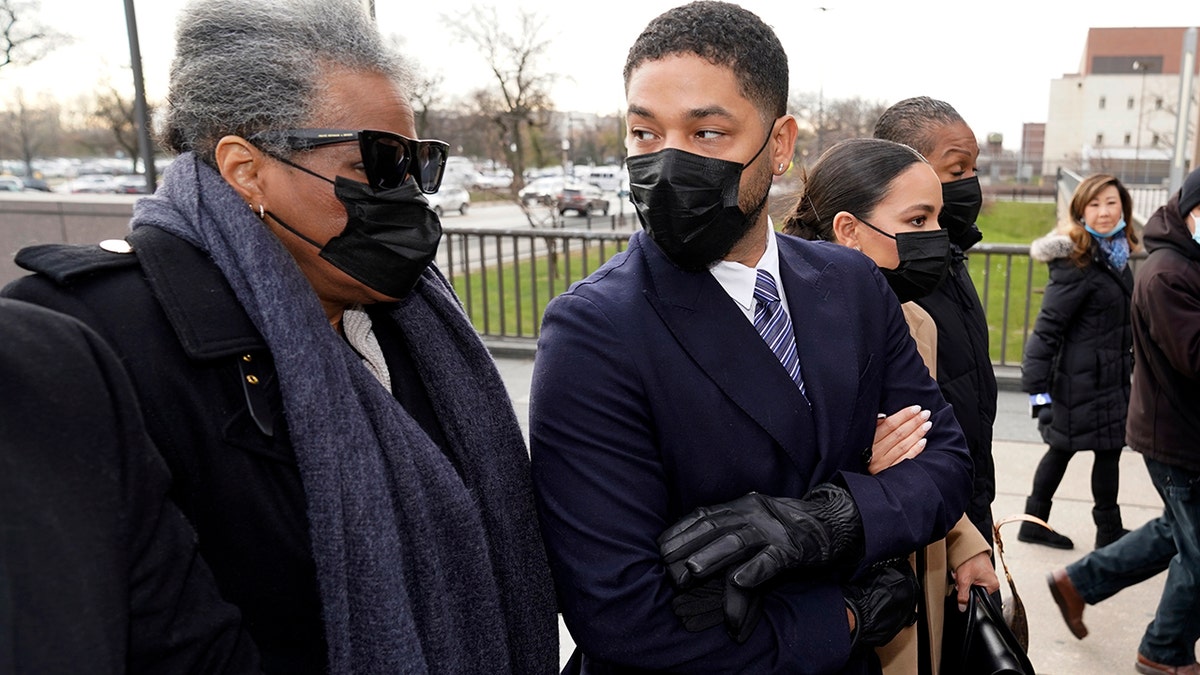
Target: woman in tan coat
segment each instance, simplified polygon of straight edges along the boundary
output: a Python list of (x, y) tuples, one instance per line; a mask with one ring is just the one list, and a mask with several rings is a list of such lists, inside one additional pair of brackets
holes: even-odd
[[(831, 147), (808, 172), (803, 193), (785, 221), (783, 232), (814, 240), (824, 240), (855, 248), (874, 260), (900, 300), (913, 337), (932, 377), (936, 377), (937, 329), (930, 315), (913, 301), (932, 291), (946, 273), (950, 252), (948, 239), (936, 220), (942, 206), (941, 185), (936, 175), (919, 153), (904, 145), (877, 139), (852, 139)], [(1000, 588), (986, 540), (964, 515), (946, 537), (909, 556), (922, 581), (921, 620), (901, 632), (893, 641), (878, 651), (885, 675), (939, 673), (944, 608), (952, 588), (956, 591), (959, 608), (965, 608), (971, 585), (982, 585), (992, 594)], [(866, 469), (873, 474), (919, 453), (925, 444), (920, 441), (910, 448), (898, 444), (893, 451), (873, 454)], [(929, 413), (916, 408), (908, 412), (917, 420)], [(904, 421), (894, 414), (888, 424)]]

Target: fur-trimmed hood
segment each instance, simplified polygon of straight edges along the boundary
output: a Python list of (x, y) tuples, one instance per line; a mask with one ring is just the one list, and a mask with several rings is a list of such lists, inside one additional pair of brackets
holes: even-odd
[(1065, 234), (1056, 231), (1033, 241), (1030, 247), (1030, 257), (1039, 262), (1047, 263), (1057, 259), (1063, 259), (1068, 258), (1074, 249), (1074, 241)]

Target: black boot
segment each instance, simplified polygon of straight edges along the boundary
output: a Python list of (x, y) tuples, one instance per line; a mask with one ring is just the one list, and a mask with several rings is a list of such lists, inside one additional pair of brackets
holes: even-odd
[[(1018, 540), (1028, 543), (1038, 544), (1060, 549), (1073, 549), (1074, 545), (1071, 539), (1048, 529), (1036, 523), (1026, 521), (1021, 523), (1018, 533)], [(1051, 505), (1050, 500), (1042, 500), (1031, 497), (1026, 499), (1026, 507), (1025, 512), (1029, 515), (1035, 516), (1047, 522)]]
[(1097, 527), (1095, 546), (1098, 549), (1116, 541), (1130, 532), (1123, 527), (1119, 506), (1110, 506), (1108, 507), (1095, 507), (1092, 511), (1094, 521)]

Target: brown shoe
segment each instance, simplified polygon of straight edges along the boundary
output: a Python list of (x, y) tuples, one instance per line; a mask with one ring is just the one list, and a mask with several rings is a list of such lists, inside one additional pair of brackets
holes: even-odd
[(1138, 652), (1135, 668), (1137, 672), (1146, 675), (1200, 675), (1200, 664), (1196, 663), (1182, 666), (1170, 666), (1154, 662), (1146, 658)]
[(1068, 576), (1065, 569), (1061, 568), (1047, 574), (1046, 578), (1050, 591), (1071, 633), (1078, 639), (1082, 639), (1088, 634), (1088, 630), (1081, 619), (1085, 604), (1082, 598)]

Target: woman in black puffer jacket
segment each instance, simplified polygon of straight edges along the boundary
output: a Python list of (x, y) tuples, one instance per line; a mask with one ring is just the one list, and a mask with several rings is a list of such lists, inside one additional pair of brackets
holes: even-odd
[[(1127, 258), (1138, 242), (1130, 226), (1133, 203), (1126, 188), (1113, 175), (1091, 175), (1078, 186), (1071, 200), (1068, 221), (1031, 245), (1031, 258), (1048, 263), (1050, 276), (1038, 318), (1026, 345), (1022, 365), (1022, 382), (1049, 448), (1036, 469), (1025, 513), (1047, 520), (1052, 498), (1075, 451), (1092, 450), (1095, 454), (1091, 483), (1094, 501), (1093, 516), (1097, 527), (1096, 546), (1101, 547), (1125, 534), (1117, 504), (1120, 452), (1123, 447), (1132, 368), (1130, 303), (1133, 281)], [(1028, 522), (1022, 523), (1018, 539), (1068, 550), (1074, 546), (1069, 538)]]

